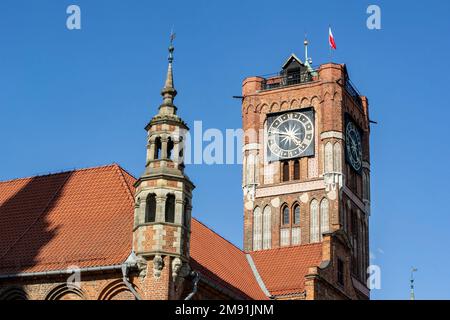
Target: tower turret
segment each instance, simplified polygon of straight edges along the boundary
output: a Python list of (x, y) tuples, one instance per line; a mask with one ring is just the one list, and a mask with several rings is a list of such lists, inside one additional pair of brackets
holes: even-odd
[(164, 102), (160, 105), (158, 114), (154, 116), (146, 127), (147, 135), (147, 151), (145, 171), (136, 183), (135, 204), (135, 217), (133, 239), (133, 247), (137, 255), (149, 262), (145, 279), (146, 299), (178, 299), (182, 291), (182, 280), (190, 272), (188, 267), (192, 191), (195, 187), (190, 180), (184, 173), (183, 154), (185, 136), (189, 129), (186, 124), (177, 114), (177, 109), (173, 102), (177, 92), (174, 87), (173, 74), (174, 47), (172, 37), (169, 49), (169, 65), (164, 87), (161, 92)]

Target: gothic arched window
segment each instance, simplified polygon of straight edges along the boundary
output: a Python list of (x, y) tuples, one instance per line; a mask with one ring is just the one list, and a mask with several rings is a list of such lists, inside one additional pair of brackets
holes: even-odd
[(282, 206), (281, 217), (281, 221), (280, 240), (280, 244), (281, 246), (285, 246), (290, 245), (290, 231), (291, 233), (290, 224), (290, 211), (287, 205), (286, 204)]
[(175, 196), (172, 194), (168, 194), (166, 198), (165, 211), (165, 222), (167, 222), (174, 223), (175, 219)]
[(256, 250), (261, 250), (262, 246), (262, 220), (261, 211), (259, 207), (254, 208), (253, 217), (253, 250), (258, 251)]
[(295, 160), (294, 163), (294, 180), (300, 180), (300, 164), (299, 160)]
[(286, 160), (282, 165), (282, 178), (283, 182), (286, 182), (290, 180), (289, 173), (289, 164)]
[(263, 215), (263, 249), (270, 249), (271, 247), (271, 235), (272, 231), (271, 222), (271, 209), (268, 205), (264, 208)]
[(290, 216), (289, 218), (290, 213), (289, 212), (289, 208), (286, 206), (284, 206), (282, 212), (282, 225), (284, 226), (288, 226), (290, 223)]
[(324, 198), (321, 202), (320, 207), (320, 237), (322, 237), (322, 234), (329, 231), (329, 222), (330, 224), (329, 217), (329, 203), (328, 199)]
[(149, 194), (147, 197), (146, 201), (145, 216), (145, 221), (146, 223), (155, 222), (156, 216), (156, 195), (154, 194)]
[(300, 223), (300, 207), (297, 203), (294, 207), (294, 211), (293, 222), (294, 225), (299, 225)]
[(300, 206), (299, 204), (295, 204), (293, 208), (293, 225), (291, 234), (292, 244), (296, 245), (301, 243), (301, 238), (300, 219)]
[(319, 216), (319, 205), (317, 200), (314, 198), (311, 202), (310, 207), (310, 242), (312, 243), (319, 242), (320, 240), (320, 236), (319, 223), (320, 225)]

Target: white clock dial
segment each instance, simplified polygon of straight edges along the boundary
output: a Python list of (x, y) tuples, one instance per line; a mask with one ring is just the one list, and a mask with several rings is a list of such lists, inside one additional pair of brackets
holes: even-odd
[(308, 148), (312, 144), (314, 137), (314, 125), (310, 118), (303, 113), (299, 112), (289, 112), (279, 116), (273, 121), (268, 129), (268, 147), (271, 153), (280, 159), (286, 159), (300, 157)]

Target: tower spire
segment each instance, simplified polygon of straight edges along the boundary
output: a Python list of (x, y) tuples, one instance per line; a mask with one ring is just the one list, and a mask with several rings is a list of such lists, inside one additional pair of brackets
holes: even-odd
[(174, 99), (177, 94), (177, 92), (174, 87), (173, 74), (173, 66), (174, 56), (173, 54), (175, 49), (173, 44), (174, 38), (175, 40), (175, 35), (172, 30), (170, 38), (170, 44), (168, 49), (169, 53), (168, 60), (168, 69), (164, 87), (161, 92), (161, 94), (163, 97), (163, 103), (160, 107), (160, 113), (167, 114), (173, 114), (176, 112), (176, 108), (173, 103)]

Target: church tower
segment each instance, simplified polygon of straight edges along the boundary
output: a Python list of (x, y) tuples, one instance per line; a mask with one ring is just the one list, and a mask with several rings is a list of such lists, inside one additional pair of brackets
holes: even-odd
[[(307, 41), (305, 41), (305, 62), (292, 54), (281, 67), (281, 72), (265, 77), (248, 77), (243, 82), (242, 107), (243, 127), (245, 134), (243, 152), (244, 228), (244, 250), (257, 251), (327, 242), (331, 235), (340, 239), (343, 255), (329, 257), (334, 269), (345, 268), (349, 278), (358, 283), (364, 298), (368, 293), (366, 285), (366, 272), (369, 262), (370, 166), (369, 141), (370, 128), (368, 100), (359, 94), (350, 81), (346, 66), (342, 64), (328, 63), (313, 69), (307, 53)], [(339, 250), (329, 250), (335, 253)]]
[(169, 62), (167, 75), (164, 87), (162, 91), (163, 102), (160, 106), (158, 114), (154, 116), (146, 127), (147, 135), (147, 151), (145, 171), (136, 183), (135, 204), (135, 217), (133, 237), (133, 248), (138, 257), (145, 259), (147, 266), (144, 282), (146, 295), (145, 299), (178, 299), (182, 291), (183, 278), (190, 272), (188, 267), (192, 193), (194, 186), (184, 172), (183, 154), (185, 133), (189, 130), (186, 124), (177, 114), (177, 109), (173, 102), (177, 92), (174, 87), (173, 74), (174, 47), (172, 43), (173, 37), (169, 49)]

